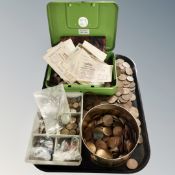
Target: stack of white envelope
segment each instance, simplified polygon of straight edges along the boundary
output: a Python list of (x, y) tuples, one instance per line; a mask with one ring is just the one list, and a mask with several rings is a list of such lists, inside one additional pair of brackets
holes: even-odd
[(47, 52), (44, 56), (44, 59), (61, 78), (66, 82), (71, 84), (75, 82), (91, 84), (93, 83), (95, 84), (107, 82), (111, 82), (112, 80), (112, 65), (107, 65), (109, 64), (104, 63), (104, 61), (107, 55), (103, 52), (92, 45), (86, 41), (83, 42), (83, 44), (79, 44), (76, 48), (74, 45), (71, 39), (68, 39), (67, 41), (61, 42), (57, 45), (47, 50)]

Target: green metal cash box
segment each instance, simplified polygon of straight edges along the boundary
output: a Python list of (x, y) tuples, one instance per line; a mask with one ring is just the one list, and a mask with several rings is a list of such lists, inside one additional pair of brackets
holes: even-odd
[[(116, 32), (117, 27), (118, 7), (115, 3), (111, 1), (101, 2), (96, 1), (90, 2), (62, 2), (52, 2), (48, 3), (47, 7), (48, 21), (51, 41), (51, 45), (54, 46), (58, 44), (62, 38), (67, 37), (74, 37), (72, 38), (81, 37), (87, 37), (96, 38), (101, 37), (105, 38), (105, 52), (107, 53), (107, 57), (105, 61), (107, 63), (113, 65), (112, 82), (107, 86), (92, 85), (74, 84), (64, 84), (64, 87), (67, 92), (77, 91), (78, 92), (90, 92), (98, 94), (107, 95), (111, 95), (115, 93), (117, 88), (116, 71), (115, 60), (115, 56), (113, 52), (112, 52), (115, 46)], [(48, 87), (56, 85), (51, 83), (52, 73), (54, 72), (50, 66), (48, 65), (46, 72), (45, 82), (45, 86)]]

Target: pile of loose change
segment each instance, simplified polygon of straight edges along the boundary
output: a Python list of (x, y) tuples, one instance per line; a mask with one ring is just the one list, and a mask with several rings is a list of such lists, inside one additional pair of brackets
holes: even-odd
[(83, 126), (83, 137), (85, 141), (87, 146), (92, 153), (95, 154), (100, 157), (108, 159), (114, 159), (127, 154), (128, 153), (132, 150), (136, 143), (136, 134), (134, 130), (127, 121), (123, 118), (119, 116), (108, 114), (101, 116), (98, 115), (93, 117), (93, 120), (88, 121), (84, 119)]
[(69, 135), (78, 135), (80, 133), (79, 128), (80, 116), (78, 115), (74, 116), (71, 116), (70, 122), (61, 129), (60, 134)]

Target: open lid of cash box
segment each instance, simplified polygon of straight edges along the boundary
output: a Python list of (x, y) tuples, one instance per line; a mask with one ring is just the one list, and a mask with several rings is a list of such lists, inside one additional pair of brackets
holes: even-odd
[(117, 26), (118, 6), (114, 3), (116, 2), (109, 1), (77, 2), (64, 2), (66, 1), (62, 2), (58, 1), (60, 2), (52, 2), (48, 3), (47, 8), (49, 28), (50, 31), (51, 43), (53, 47), (55, 45), (60, 41), (61, 37), (68, 36), (105, 36), (106, 38), (106, 51), (110, 51), (114, 49), (115, 45), (116, 33)]

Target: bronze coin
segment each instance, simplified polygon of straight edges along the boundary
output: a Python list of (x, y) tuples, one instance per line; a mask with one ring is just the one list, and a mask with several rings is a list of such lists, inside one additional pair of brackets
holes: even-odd
[(123, 132), (123, 131), (122, 127), (118, 126), (117, 126), (113, 128), (113, 135), (116, 136), (121, 136)]
[(113, 122), (113, 118), (112, 115), (107, 114), (103, 116), (103, 122), (104, 126), (111, 126)]
[(121, 143), (121, 138), (117, 136), (113, 137), (110, 137), (107, 142), (108, 146), (108, 147), (113, 148), (120, 145)]
[(129, 63), (125, 62), (122, 64), (125, 68), (129, 68), (130, 67)]
[(130, 169), (136, 169), (138, 166), (138, 162), (134, 159), (132, 158), (128, 160), (126, 165), (128, 165), (126, 166)]
[(127, 76), (124, 74), (122, 74), (117, 78), (122, 81), (126, 80)]
[(73, 103), (72, 107), (76, 109), (79, 107), (79, 103), (78, 102), (74, 102), (76, 103)]
[(131, 76), (127, 76), (127, 78), (126, 79), (130, 82), (134, 81), (133, 77)]
[(102, 149), (98, 149), (96, 153), (97, 156), (107, 159), (112, 159), (113, 156), (112, 155), (109, 151)]
[(123, 88), (123, 94), (126, 95), (130, 93), (130, 89), (128, 88)]
[(89, 150), (94, 154), (95, 154), (96, 150), (96, 145), (95, 147), (94, 143), (90, 142), (86, 142), (86, 144)]
[(130, 88), (134, 88), (135, 86), (135, 82), (131, 82), (130, 87)]
[(70, 123), (75, 123), (77, 120), (77, 118), (75, 117), (71, 117), (71, 119)]
[(65, 128), (63, 128), (60, 132), (60, 134), (69, 135), (69, 130)]
[(137, 108), (135, 107), (131, 107), (129, 110), (129, 111), (133, 116), (134, 118), (138, 118), (139, 116), (139, 112)]
[(131, 68), (129, 67), (127, 67), (126, 70), (126, 74), (129, 75), (133, 75), (133, 72)]
[(76, 135), (76, 133), (77, 135), (76, 130), (70, 130), (69, 133), (71, 135)]
[(97, 140), (95, 143), (97, 149), (102, 149), (107, 150), (107, 144), (102, 140)]
[(132, 96), (130, 92), (129, 94), (123, 94), (122, 97), (123, 100), (128, 101), (130, 100)]
[(119, 64), (123, 64), (124, 62), (124, 60), (119, 58), (119, 59), (116, 60), (116, 63)]
[(114, 103), (115, 103), (116, 99), (117, 101), (117, 96), (114, 95), (110, 97), (107, 102), (111, 104)]
[(113, 135), (112, 134), (112, 129), (109, 127), (103, 127), (103, 131), (104, 135), (109, 136)]
[(87, 141), (91, 139), (92, 139), (92, 129), (88, 127), (83, 131), (83, 132), (85, 140), (87, 140)]

